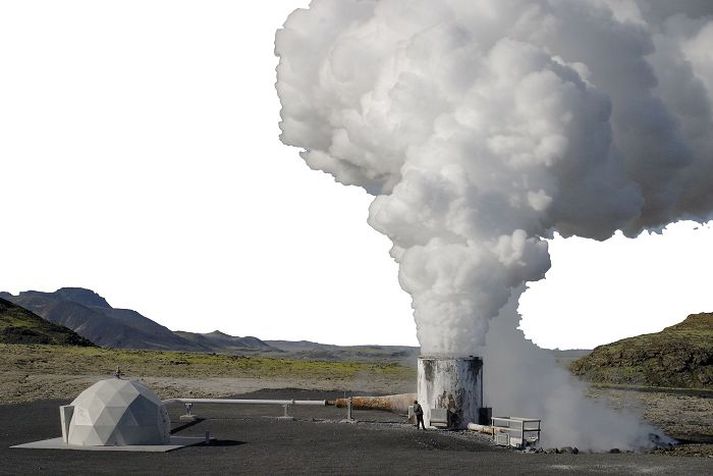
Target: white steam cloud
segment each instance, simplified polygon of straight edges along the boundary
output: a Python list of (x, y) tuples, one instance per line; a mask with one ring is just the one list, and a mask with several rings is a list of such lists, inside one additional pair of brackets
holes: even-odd
[[(370, 224), (393, 240), (392, 256), (400, 263), (400, 285), (412, 295), (420, 342), (426, 352), (466, 353), (482, 342), (490, 320), (523, 282), (541, 278), (549, 267), (546, 242), (540, 240), (554, 232), (604, 239), (620, 228), (631, 235), (684, 218), (707, 219), (713, 206), (713, 141), (710, 98), (713, 93), (713, 21), (685, 16), (687, 5), (696, 13), (713, 13), (711, 2), (625, 2), (545, 0), (381, 1), (315, 0), (309, 10), (296, 10), (277, 34), (276, 51), (280, 58), (277, 86), (282, 103), (282, 141), (304, 149), (303, 157), (312, 168), (324, 170), (344, 184), (360, 185), (376, 197), (370, 209)], [(663, 17), (657, 6), (672, 16)]]
[(381, 0), (313, 0), (309, 8), (293, 12), (276, 36), (276, 53), (280, 58), (277, 87), (282, 105), (282, 142), (303, 149), (302, 156), (310, 167), (330, 173), (342, 184), (361, 186), (374, 196), (368, 223), (393, 240), (392, 256), (400, 264), (400, 284), (412, 297), (419, 340), (426, 353), (470, 354), (482, 349), (490, 322), (512, 298), (516, 302), (525, 282), (542, 278), (550, 265), (545, 238), (556, 232), (604, 240), (620, 229), (632, 237), (644, 229), (657, 229), (679, 219), (709, 220), (713, 209), (713, 53), (713, 2), (702, 0)]

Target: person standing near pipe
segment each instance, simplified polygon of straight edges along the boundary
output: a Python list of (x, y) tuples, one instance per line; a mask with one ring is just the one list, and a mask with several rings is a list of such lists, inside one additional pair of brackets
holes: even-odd
[(419, 404), (417, 400), (414, 400), (414, 404), (413, 409), (414, 413), (416, 416), (417, 423), (415, 425), (418, 430), (420, 424), (425, 431), (425, 426), (423, 417), (424, 413), (422, 408), (420, 404)]

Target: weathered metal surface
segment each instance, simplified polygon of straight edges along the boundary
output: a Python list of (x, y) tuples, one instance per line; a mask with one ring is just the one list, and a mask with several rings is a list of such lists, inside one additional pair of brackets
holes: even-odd
[(431, 417), (431, 409), (447, 409), (449, 417), (449, 426), (453, 428), (465, 429), (468, 423), (479, 421), (479, 409), (482, 405), (482, 372), (483, 362), (479, 357), (421, 356), (418, 361), (418, 387), (417, 399), (424, 409), (424, 421), (430, 425)]

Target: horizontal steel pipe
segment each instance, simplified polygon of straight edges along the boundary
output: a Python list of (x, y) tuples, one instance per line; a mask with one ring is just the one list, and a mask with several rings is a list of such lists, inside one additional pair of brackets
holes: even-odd
[(322, 406), (326, 406), (327, 402), (324, 400), (286, 400), (264, 399), (222, 399), (200, 398), (174, 398), (172, 399), (163, 400), (163, 404), (180, 403), (190, 403), (195, 404), (199, 403), (210, 404), (240, 404), (273, 405), (301, 405)]

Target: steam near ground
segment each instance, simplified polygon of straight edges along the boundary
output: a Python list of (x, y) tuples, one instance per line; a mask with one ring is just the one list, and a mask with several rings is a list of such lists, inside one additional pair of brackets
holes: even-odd
[[(308, 9), (294, 11), (276, 37), (276, 53), (280, 58), (277, 87), (282, 105), (282, 142), (299, 148), (308, 166), (330, 173), (342, 184), (361, 186), (374, 196), (368, 223), (393, 240), (392, 256), (399, 264), (399, 283), (412, 297), (419, 339), (424, 353), (484, 354), (487, 367), (506, 339), (513, 353), (500, 356), (498, 370), (540, 392), (536, 398), (523, 397), (511, 406), (556, 418), (550, 407), (565, 415), (557, 431), (597, 447), (591, 427), (606, 421), (608, 439), (617, 434), (635, 446), (639, 427), (583, 399), (580, 389), (550, 363), (531, 354), (506, 303), (516, 303), (526, 282), (541, 279), (550, 265), (546, 241), (554, 232), (604, 240), (620, 229), (629, 236), (683, 219), (709, 221), (713, 207), (713, 146), (711, 103), (713, 96), (713, 3), (707, 1), (621, 0), (381, 0), (314, 0)], [(501, 404), (517, 395), (499, 383), (492, 388)], [(587, 437), (573, 429), (589, 425)]]
[(516, 328), (519, 320), (516, 299), (511, 299), (501, 310), (499, 315), (493, 321), (486, 336), (486, 344), (476, 352), (483, 357), (485, 404), (492, 405), (497, 415), (523, 416), (542, 419), (543, 430), (541, 444), (546, 447), (576, 446), (581, 449), (597, 450), (642, 448), (651, 444), (650, 435), (661, 436), (661, 442), (668, 441), (652, 426), (642, 422), (640, 416), (628, 411), (613, 411), (602, 401), (584, 397), (587, 385), (577, 380), (566, 370), (556, 363), (554, 355), (526, 340), (522, 332)]

